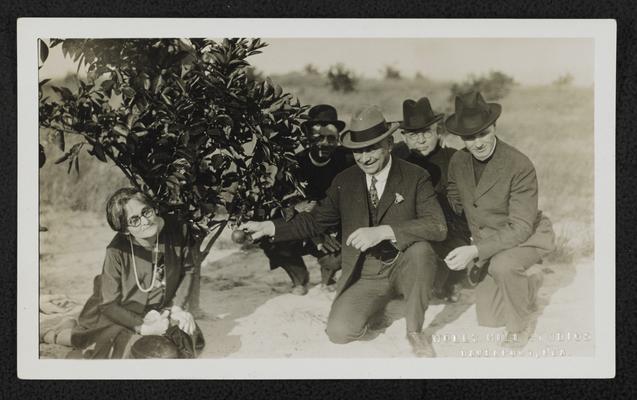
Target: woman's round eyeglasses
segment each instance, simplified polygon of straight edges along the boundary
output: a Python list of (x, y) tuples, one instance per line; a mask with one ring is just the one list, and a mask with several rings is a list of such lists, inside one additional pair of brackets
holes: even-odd
[(138, 215), (133, 216), (128, 219), (128, 226), (131, 227), (136, 227), (140, 226), (141, 222), (141, 217), (142, 216), (147, 219), (148, 221), (156, 215), (154, 208), (147, 206), (142, 209), (141, 214), (141, 216), (140, 216)]

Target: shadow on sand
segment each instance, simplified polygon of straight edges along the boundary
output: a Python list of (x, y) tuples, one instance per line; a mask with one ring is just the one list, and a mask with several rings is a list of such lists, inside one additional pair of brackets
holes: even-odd
[[(530, 272), (541, 272), (544, 277), (544, 282), (538, 293), (537, 302), (537, 310), (532, 317), (536, 321), (542, 318), (543, 311), (551, 303), (551, 299), (558, 290), (568, 286), (573, 282), (576, 275), (575, 263), (561, 264), (549, 264), (545, 262), (531, 267)], [(425, 334), (430, 337), (446, 326), (451, 324), (463, 315), (475, 302), (475, 291), (465, 283), (462, 287), (459, 300), (453, 303), (435, 298), (432, 299), (430, 305), (444, 304), (443, 309), (435, 315), (434, 319), (424, 329)], [(386, 323), (383, 327), (369, 334), (366, 340), (371, 340), (386, 330), (394, 321), (404, 318), (404, 310), (405, 304), (402, 299), (395, 299), (388, 304), (385, 311)]]
[[(200, 285), (200, 308), (204, 313), (196, 319), (206, 338), (207, 345), (200, 358), (222, 358), (238, 351), (241, 347), (241, 337), (229, 334), (237, 324), (238, 319), (251, 315), (259, 307), (274, 297), (289, 293), (290, 287), (288, 279), (284, 272), (273, 273), (267, 266), (267, 260), (259, 249), (249, 249), (237, 252), (202, 267)], [(565, 264), (549, 264), (545, 263), (531, 268), (542, 271), (545, 279), (538, 296), (536, 318), (542, 318), (543, 311), (551, 303), (551, 299), (558, 290), (571, 284), (576, 274), (575, 263)], [(432, 336), (446, 326), (452, 324), (474, 304), (474, 290), (464, 287), (461, 291), (460, 299), (453, 304), (433, 298), (431, 305), (445, 304), (442, 310), (436, 314), (432, 321), (425, 329), (425, 334)], [(404, 301), (396, 298), (388, 304), (385, 311), (386, 324), (371, 332), (365, 340), (372, 340), (382, 333), (395, 321), (404, 317)], [(40, 352), (56, 358), (65, 358), (72, 349), (61, 346), (40, 344)], [(308, 263), (308, 267), (312, 271), (314, 266)], [(55, 323), (53, 319), (43, 325)]]

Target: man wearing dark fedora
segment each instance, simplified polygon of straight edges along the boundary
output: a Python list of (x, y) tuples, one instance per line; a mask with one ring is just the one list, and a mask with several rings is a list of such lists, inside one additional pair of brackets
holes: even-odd
[(406, 154), (406, 160), (425, 169), (429, 173), (438, 199), (445, 215), (448, 231), (447, 237), (444, 241), (431, 243), (439, 258), (438, 269), (434, 289), (434, 296), (453, 302), (458, 300), (459, 294), (457, 287), (464, 274), (460, 272), (450, 271), (443, 260), (449, 252), (457, 247), (468, 244), (470, 235), (465, 218), (457, 215), (453, 211), (447, 200), (447, 179), (449, 162), (456, 150), (449, 147), (442, 147), (440, 143), (439, 124), (443, 119), (444, 115), (433, 111), (428, 97), (423, 97), (416, 101), (410, 99), (403, 101), (403, 120), (400, 127), (407, 150), (401, 152)]
[(391, 157), (392, 134), (398, 127), (398, 123), (388, 123), (377, 105), (354, 112), (349, 129), (342, 134), (341, 141), (344, 147), (352, 150), (356, 164), (336, 176), (327, 192), (327, 196), (310, 212), (300, 213), (289, 221), (248, 222), (240, 226), (256, 238), (271, 236), (274, 241), (296, 240), (315, 236), (339, 225), (341, 231), (342, 273), (337, 283), (337, 292), (328, 317), (326, 332), (332, 342), (341, 343), (370, 338), (372, 321), (383, 312), (386, 305), (396, 294), (404, 296), (406, 307), (405, 314), (408, 340), (417, 356), (435, 356), (432, 345), (422, 332), (425, 311), (428, 305), (436, 268), (436, 255), (429, 242), (443, 240), (446, 235), (445, 219), (426, 171), (405, 161)]
[(460, 270), (475, 262), (484, 266), (486, 274), (476, 289), (476, 308), (479, 325), (506, 328), (503, 345), (511, 347), (524, 347), (534, 329), (533, 314), (537, 292), (542, 282), (542, 274), (526, 275), (526, 269), (540, 261), (541, 257), (554, 250), (554, 234), (551, 222), (538, 208), (538, 184), (535, 169), (532, 163), (525, 155), (496, 136), (496, 122), (502, 111), (501, 104), (486, 102), (479, 92), (472, 92), (455, 98), (455, 113), (445, 121), (447, 131), (460, 137), (467, 148), (455, 153), (449, 165), (448, 199), (454, 210), (466, 216), (472, 235), (472, 244), (454, 249), (445, 260), (451, 269)]
[[(339, 146), (339, 133), (345, 128), (345, 122), (339, 120), (335, 108), (325, 103), (311, 107), (306, 121), (302, 122), (301, 127), (308, 138), (308, 148), (297, 154), (296, 159), (299, 164), (301, 177), (306, 183), (305, 192), (306, 198), (294, 205), (294, 212), (311, 211), (317, 202), (324, 198), (333, 178), (340, 172), (354, 164), (351, 152)], [(292, 293), (298, 295), (306, 295), (309, 274), (302, 256), (308, 254), (316, 257), (321, 269), (321, 288), (332, 292), (335, 288), (334, 274), (340, 269), (340, 239), (336, 228), (305, 241), (294, 241), (278, 243), (261, 242), (261, 246), (269, 260), (271, 269), (282, 267), (291, 279), (293, 287)], [(287, 219), (291, 218), (294, 213), (287, 213)]]

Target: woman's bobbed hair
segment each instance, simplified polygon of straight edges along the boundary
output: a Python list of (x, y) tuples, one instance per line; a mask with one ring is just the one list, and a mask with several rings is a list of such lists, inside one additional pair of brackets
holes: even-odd
[(122, 188), (113, 193), (108, 200), (106, 206), (106, 215), (109, 226), (115, 231), (122, 233), (126, 232), (128, 224), (128, 218), (125, 207), (129, 200), (134, 198), (149, 206), (153, 206), (152, 200), (143, 192), (135, 188), (129, 187), (125, 188)]

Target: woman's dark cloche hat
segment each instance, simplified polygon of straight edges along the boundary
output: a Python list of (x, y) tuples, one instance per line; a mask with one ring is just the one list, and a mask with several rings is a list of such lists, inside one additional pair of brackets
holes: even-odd
[(410, 99), (403, 101), (403, 120), (401, 123), (400, 128), (406, 131), (418, 131), (426, 128), (443, 119), (444, 115), (442, 114), (434, 114), (430, 102), (427, 97), (423, 97), (416, 101)]
[(312, 107), (308, 112), (308, 119), (301, 123), (301, 127), (307, 134), (308, 130), (308, 127), (315, 124), (324, 125), (331, 124), (335, 126), (338, 132), (342, 131), (346, 125), (344, 121), (338, 120), (337, 111), (333, 106), (325, 104), (321, 104)]
[(353, 115), (349, 126), (349, 130), (345, 131), (341, 136), (341, 143), (345, 148), (354, 149), (361, 149), (370, 146), (379, 142), (393, 133), (399, 126), (399, 122), (387, 122), (379, 106), (369, 106), (356, 111)]
[(455, 101), (455, 113), (448, 117), (445, 123), (446, 130), (451, 133), (460, 136), (470, 136), (479, 133), (495, 122), (501, 114), (501, 105), (496, 103), (487, 103), (479, 92), (471, 92), (463, 95), (456, 96)]

